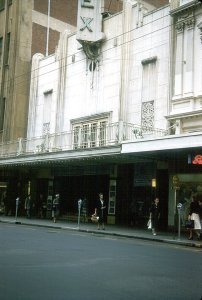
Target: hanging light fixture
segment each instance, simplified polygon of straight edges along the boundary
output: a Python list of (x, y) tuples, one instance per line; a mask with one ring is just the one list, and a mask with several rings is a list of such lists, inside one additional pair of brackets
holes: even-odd
[(156, 178), (153, 178), (152, 181), (152, 187), (155, 188), (156, 188)]

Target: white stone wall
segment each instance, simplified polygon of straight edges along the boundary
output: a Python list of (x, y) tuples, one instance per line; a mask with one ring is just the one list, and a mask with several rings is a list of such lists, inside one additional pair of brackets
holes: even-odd
[[(120, 13), (104, 21), (104, 31), (106, 38), (102, 48), (102, 52), (93, 73), (89, 69), (89, 62), (76, 39), (76, 34), (69, 35), (64, 33), (60, 41), (55, 55), (43, 59), (39, 62), (38, 81), (35, 85), (36, 92), (35, 107), (31, 98), (30, 100), (30, 110), (35, 110), (35, 118), (29, 123), (28, 130), (28, 137), (42, 135), (44, 92), (52, 89), (52, 95), (50, 125), (50, 133), (66, 131), (71, 130), (71, 121), (79, 118), (92, 116), (98, 114), (110, 113), (110, 122), (114, 122), (123, 121), (135, 124), (141, 124), (142, 70), (142, 60), (155, 56), (157, 57), (157, 78), (153, 78), (156, 85), (155, 114), (154, 128), (166, 128), (166, 120), (164, 116), (168, 114), (169, 58), (169, 43), (170, 25), (169, 8), (165, 7), (144, 16), (140, 12), (140, 8), (137, 4), (132, 7), (128, 7), (124, 14)], [(35, 127), (34, 130), (30, 130), (31, 123)]]
[(166, 120), (164, 116), (168, 114), (169, 88), (169, 77), (170, 51), (169, 47), (170, 29), (170, 24), (169, 7), (165, 7), (165, 8), (155, 11), (146, 15), (143, 19), (143, 25), (132, 31), (131, 38), (131, 53), (130, 64), (131, 68), (130, 79), (130, 86), (127, 121), (132, 123), (141, 124), (141, 113), (142, 91), (142, 72), (143, 70), (142, 61), (153, 57), (157, 57), (156, 68), (157, 76), (152, 83), (156, 85), (156, 90), (155, 109), (154, 113), (155, 117), (155, 123), (154, 127), (157, 128), (165, 129), (167, 125)]

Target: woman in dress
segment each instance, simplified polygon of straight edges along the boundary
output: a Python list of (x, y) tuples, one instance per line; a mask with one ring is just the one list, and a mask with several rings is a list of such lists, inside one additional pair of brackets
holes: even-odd
[(199, 203), (195, 197), (193, 197), (190, 205), (190, 209), (189, 213), (188, 220), (194, 220), (194, 228), (190, 228), (189, 231), (189, 240), (193, 240), (193, 232), (195, 232), (197, 236), (197, 239), (200, 240), (200, 233), (201, 227), (200, 218), (199, 213), (200, 215), (200, 207)]
[(150, 216), (152, 227), (152, 234), (155, 235), (157, 234), (157, 231), (159, 223), (160, 213), (159, 203), (159, 199), (157, 196), (154, 201), (154, 203), (152, 203), (150, 210)]
[(99, 198), (96, 203), (95, 212), (95, 214), (98, 218), (99, 216), (98, 223), (98, 231), (100, 228), (101, 225), (102, 227), (102, 229), (105, 230), (105, 226), (106, 212), (106, 204), (103, 198), (103, 194), (101, 193), (99, 193)]

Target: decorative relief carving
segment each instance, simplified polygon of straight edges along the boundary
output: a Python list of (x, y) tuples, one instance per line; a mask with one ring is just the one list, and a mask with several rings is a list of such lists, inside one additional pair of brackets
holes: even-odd
[(50, 133), (50, 122), (46, 123), (43, 123), (43, 135), (46, 135)]
[(194, 28), (195, 22), (194, 12), (193, 9), (187, 9), (182, 12), (180, 12), (177, 18), (177, 22), (176, 22), (175, 26), (177, 33), (182, 33), (185, 27), (186, 26), (188, 30), (190, 30)]
[(176, 30), (178, 34), (182, 33), (184, 29), (184, 23), (182, 22), (180, 22), (176, 24), (175, 27)]
[(196, 26), (198, 27), (200, 31), (200, 36), (201, 42), (202, 44), (202, 22), (201, 22)]
[(178, 21), (185, 21), (189, 18), (193, 18), (194, 16), (193, 10), (189, 9), (184, 10), (186, 11), (181, 12), (178, 16)]
[(195, 24), (195, 20), (192, 16), (192, 18), (189, 18), (189, 19), (185, 21), (185, 23), (188, 29), (189, 30), (193, 29)]

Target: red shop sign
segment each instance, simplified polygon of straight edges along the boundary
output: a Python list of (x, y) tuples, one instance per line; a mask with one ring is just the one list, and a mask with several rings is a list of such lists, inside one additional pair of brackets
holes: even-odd
[(197, 155), (193, 158), (192, 162), (193, 164), (197, 164), (202, 165), (202, 155)]

